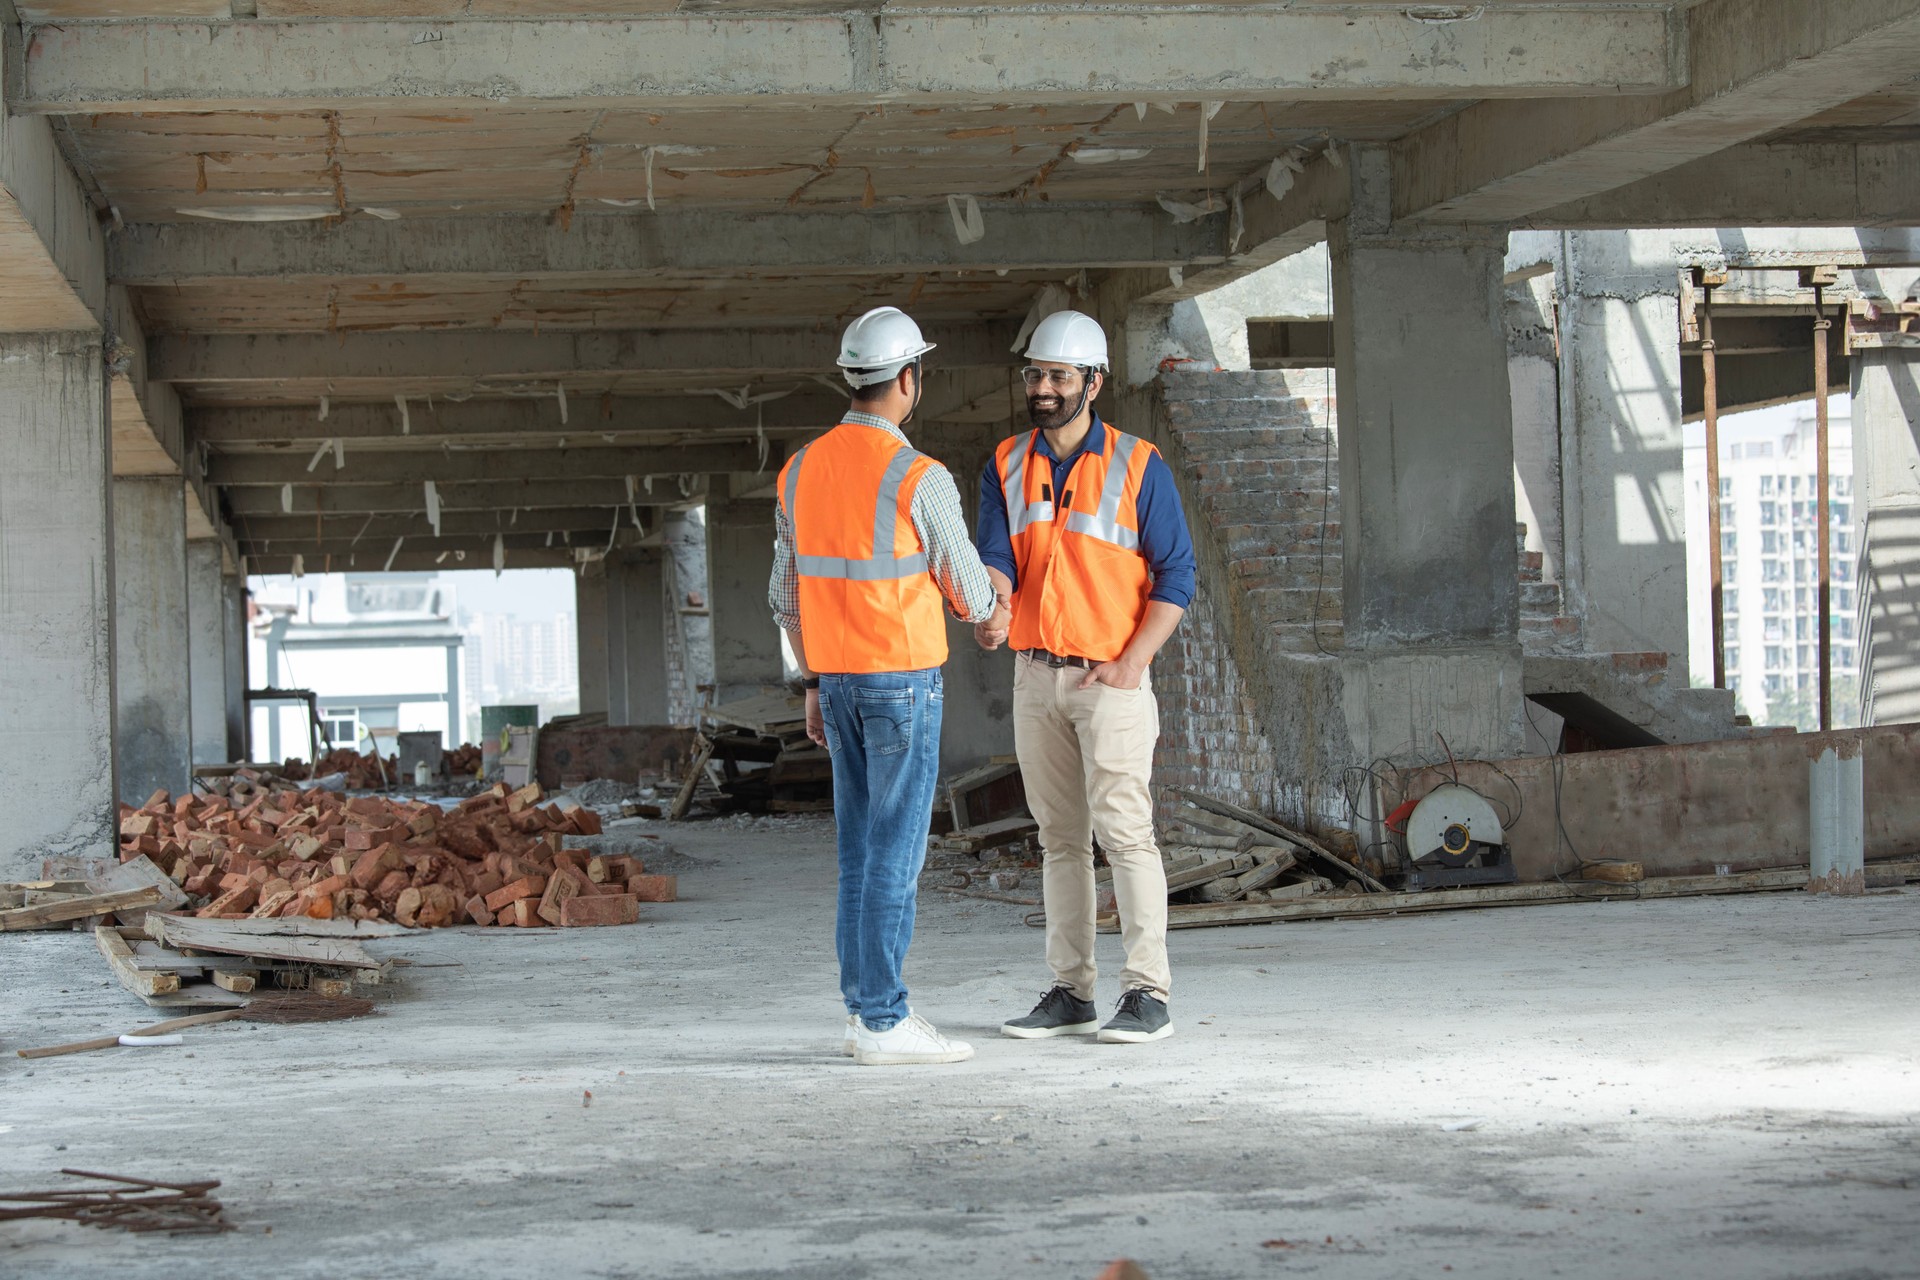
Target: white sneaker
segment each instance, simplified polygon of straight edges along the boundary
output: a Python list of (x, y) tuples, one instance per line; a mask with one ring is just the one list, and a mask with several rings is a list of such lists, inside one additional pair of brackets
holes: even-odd
[(846, 1016), (844, 1032), (841, 1049), (842, 1055), (850, 1057), (855, 1057), (858, 1022), (857, 1016), (850, 1013)]
[(858, 1024), (853, 1057), (858, 1065), (901, 1065), (955, 1063), (970, 1059), (975, 1051), (970, 1044), (946, 1037), (924, 1018), (910, 1012), (906, 1018), (886, 1031), (873, 1031), (862, 1022)]

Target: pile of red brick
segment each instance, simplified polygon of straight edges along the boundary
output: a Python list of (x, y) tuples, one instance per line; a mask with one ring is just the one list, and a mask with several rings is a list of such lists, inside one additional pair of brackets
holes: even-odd
[(451, 751), (443, 751), (442, 772), (445, 777), (452, 779), (477, 777), (482, 761), (482, 748), (476, 744), (466, 743)]
[(398, 756), (380, 757), (372, 751), (362, 757), (350, 748), (338, 748), (322, 756), (316, 766), (311, 767), (304, 761), (293, 759), (286, 761), (277, 771), (282, 777), (297, 781), (323, 777), (334, 774), (345, 774), (345, 786), (349, 789), (361, 790), (386, 788), (397, 783)]
[(413, 928), (471, 923), (522, 926), (635, 923), (640, 902), (674, 901), (676, 877), (649, 874), (632, 855), (604, 856), (566, 847), (566, 837), (599, 835), (602, 825), (592, 809), (541, 805), (542, 790), (536, 782), (516, 792), (499, 785), (447, 811), (433, 804), (289, 788), (256, 794), (237, 808), (226, 797), (185, 795), (176, 800), (159, 791), (139, 808), (121, 806), (120, 820), (122, 861), (145, 855), (185, 889), (205, 918), (292, 917), (388, 920)]

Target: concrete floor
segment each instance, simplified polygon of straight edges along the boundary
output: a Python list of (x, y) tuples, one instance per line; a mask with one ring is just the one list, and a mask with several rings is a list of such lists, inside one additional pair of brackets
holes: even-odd
[(1158, 1280), (1300, 1274), (1343, 1276), (1871, 1277), (1920, 1275), (1920, 1018), (1912, 988), (1920, 893), (1835, 902), (1791, 894), (1197, 931), (1175, 935), (1177, 1037), (1148, 1047), (999, 1040), (990, 1029), (1027, 1006), (1041, 985), (1040, 938), (1014, 907), (926, 895), (911, 973), (918, 1008), (980, 1049), (961, 1067), (862, 1070), (840, 1058), (831, 943), (831, 827), (815, 818), (678, 827), (686, 899), (636, 928), (572, 932), (435, 932), (374, 944), (418, 962), (376, 1020), (302, 1027), (217, 1026), (189, 1032), (189, 1045), (24, 1062), (10, 1049), (98, 1035), (147, 1020), (79, 933), (0, 938), (0, 1187), (45, 1187), (61, 1165), (162, 1177), (216, 1177), (237, 1232), (221, 1238), (144, 1238), (45, 1223), (0, 1226), (0, 1275), (52, 1277), (483, 1277), (1092, 1276), (1112, 1257), (1133, 1256)]

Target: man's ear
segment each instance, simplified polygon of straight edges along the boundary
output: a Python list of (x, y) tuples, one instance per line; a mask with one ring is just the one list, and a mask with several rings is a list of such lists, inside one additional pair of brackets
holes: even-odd
[(1091, 383), (1087, 398), (1090, 403), (1097, 399), (1104, 387), (1106, 374), (1097, 370), (1089, 374)]

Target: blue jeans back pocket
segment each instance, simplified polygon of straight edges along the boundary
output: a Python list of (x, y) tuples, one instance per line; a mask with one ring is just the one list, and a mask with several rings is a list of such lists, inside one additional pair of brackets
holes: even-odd
[(914, 695), (910, 689), (887, 690), (856, 688), (852, 690), (855, 714), (859, 721), (868, 755), (889, 755), (906, 751), (911, 744), (914, 709)]

